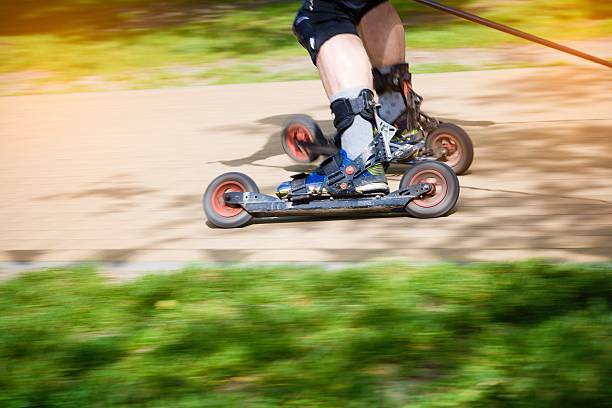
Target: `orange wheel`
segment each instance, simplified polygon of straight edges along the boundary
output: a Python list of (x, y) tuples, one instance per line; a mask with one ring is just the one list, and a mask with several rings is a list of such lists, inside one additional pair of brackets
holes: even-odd
[(246, 192), (246, 188), (241, 184), (235, 181), (226, 181), (216, 187), (212, 194), (211, 201), (213, 209), (219, 215), (226, 217), (234, 217), (244, 211), (241, 207), (237, 207), (226, 204), (224, 197), (224, 193), (235, 192)]
[(227, 204), (225, 200), (225, 194), (232, 192), (251, 192), (258, 193), (259, 189), (253, 180), (249, 177), (241, 173), (234, 172), (221, 175), (211, 182), (203, 197), (203, 208), (208, 221), (213, 225), (220, 228), (238, 228), (243, 226), (250, 222), (253, 218), (243, 207)]
[(428, 149), (438, 149), (445, 148), (448, 153), (439, 159), (453, 169), (456, 174), (460, 175), (466, 172), (472, 164), (474, 154), (472, 141), (467, 133), (459, 126), (449, 123), (443, 123), (428, 135), (426, 143)]
[(286, 154), (295, 161), (301, 163), (310, 163), (314, 161), (319, 157), (318, 153), (312, 151), (311, 147), (315, 146), (319, 146), (325, 143), (325, 138), (320, 128), (314, 119), (306, 115), (299, 115), (292, 118), (282, 131), (281, 136), (281, 144)]
[(456, 175), (450, 167), (443, 163), (431, 161), (419, 164), (415, 166), (404, 174), (400, 183), (400, 188), (402, 189), (422, 183), (428, 183), (434, 187), (431, 191), (411, 201), (406, 207), (406, 211), (411, 215), (417, 218), (429, 218), (440, 217), (449, 214), (455, 207), (458, 200), (460, 189), (459, 183)]
[(310, 159), (310, 154), (307, 148), (308, 145), (314, 144), (314, 137), (308, 128), (298, 122), (290, 125), (285, 131), (286, 135), (286, 144), (289, 156), (293, 158), (295, 161), (307, 163), (312, 161)]

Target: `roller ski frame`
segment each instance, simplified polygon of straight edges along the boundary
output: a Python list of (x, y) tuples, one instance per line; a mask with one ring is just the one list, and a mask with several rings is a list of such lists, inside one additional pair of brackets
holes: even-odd
[[(334, 216), (342, 214), (373, 213), (403, 213), (418, 218), (432, 218), (448, 215), (455, 207), (458, 200), (460, 189), (457, 177), (450, 167), (440, 162), (430, 161), (417, 164), (407, 171), (402, 178), (398, 190), (387, 194), (375, 194), (346, 197), (311, 196), (280, 199), (269, 195), (261, 194), (255, 182), (245, 174), (234, 172), (222, 174), (210, 183), (203, 197), (203, 208), (209, 223), (217, 228), (239, 228), (251, 222), (253, 218), (268, 217), (313, 216)], [(387, 163), (392, 156), (390, 142), (397, 129), (377, 118), (380, 139), (377, 147)]]
[[(391, 143), (391, 148), (395, 156), (390, 162), (411, 165), (427, 161), (440, 161), (446, 163), (458, 175), (465, 174), (469, 169), (473, 160), (473, 145), (470, 137), (464, 129), (452, 123), (440, 122), (433, 118), (428, 118), (429, 123), (436, 123), (423, 128), (426, 137), (412, 145), (400, 145)], [(296, 115), (288, 121), (281, 133), (281, 144), (284, 151), (292, 160), (298, 163), (313, 163), (321, 156), (329, 156), (335, 154), (339, 149), (336, 140), (326, 137), (320, 127), (314, 119), (307, 115)]]
[[(421, 111), (422, 97), (412, 89), (412, 79), (408, 64), (397, 64), (384, 74), (376, 69), (373, 70), (375, 88), (378, 94), (391, 90), (401, 94), (405, 108), (401, 125), (405, 132), (402, 136), (388, 140), (388, 163), (402, 163), (412, 165), (428, 161), (442, 161), (451, 167), (456, 174), (464, 174), (472, 164), (474, 153), (472, 140), (465, 130), (455, 124), (442, 122)], [(340, 144), (338, 138), (327, 138), (315, 120), (306, 115), (295, 115), (286, 125), (281, 133), (281, 144), (285, 153), (295, 161), (301, 163), (312, 163), (320, 156), (330, 156), (338, 151)]]

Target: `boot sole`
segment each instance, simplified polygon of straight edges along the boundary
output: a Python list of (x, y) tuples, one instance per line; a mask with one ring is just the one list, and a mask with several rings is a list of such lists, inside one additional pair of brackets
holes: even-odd
[(362, 194), (387, 193), (390, 191), (389, 187), (387, 183), (381, 183), (371, 183), (363, 186), (357, 187), (356, 186), (356, 191)]

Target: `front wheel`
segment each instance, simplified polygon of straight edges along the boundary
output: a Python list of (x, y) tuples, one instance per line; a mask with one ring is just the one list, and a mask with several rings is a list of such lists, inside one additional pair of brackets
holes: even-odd
[(250, 192), (259, 193), (258, 185), (249, 177), (241, 173), (235, 172), (230, 172), (219, 176), (210, 183), (203, 197), (203, 208), (208, 221), (213, 225), (219, 228), (239, 228), (249, 223), (253, 219), (252, 215), (239, 206), (228, 205), (225, 201), (224, 194), (231, 192)]
[(427, 149), (437, 149), (442, 148), (446, 149), (447, 154), (440, 158), (439, 160), (445, 163), (452, 168), (455, 173), (459, 175), (464, 174), (470, 167), (473, 161), (474, 153), (473, 144), (470, 137), (464, 129), (452, 123), (442, 123), (428, 135), (426, 141), (426, 145)]
[(299, 163), (309, 163), (313, 162), (319, 157), (318, 153), (312, 151), (309, 147), (320, 145), (324, 142), (324, 136), (322, 131), (316, 121), (308, 115), (296, 115), (286, 125), (281, 133), (281, 144), (285, 152), (290, 158)]
[(455, 207), (458, 200), (460, 189), (458, 178), (453, 170), (448, 166), (443, 163), (433, 161), (419, 164), (413, 167), (405, 173), (400, 182), (400, 190), (421, 183), (428, 183), (433, 186), (433, 190), (426, 194), (411, 201), (405, 208), (406, 212), (410, 215), (417, 218), (432, 218), (441, 217), (449, 214)]

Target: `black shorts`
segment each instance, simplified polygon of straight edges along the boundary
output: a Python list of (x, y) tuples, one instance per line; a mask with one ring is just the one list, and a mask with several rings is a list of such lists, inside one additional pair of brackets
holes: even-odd
[(299, 42), (309, 53), (314, 64), (316, 65), (316, 61), (320, 48), (326, 41), (339, 34), (353, 34), (358, 35), (357, 26), (364, 15), (377, 6), (388, 0), (305, 0), (296, 17), (293, 24), (293, 31)]

